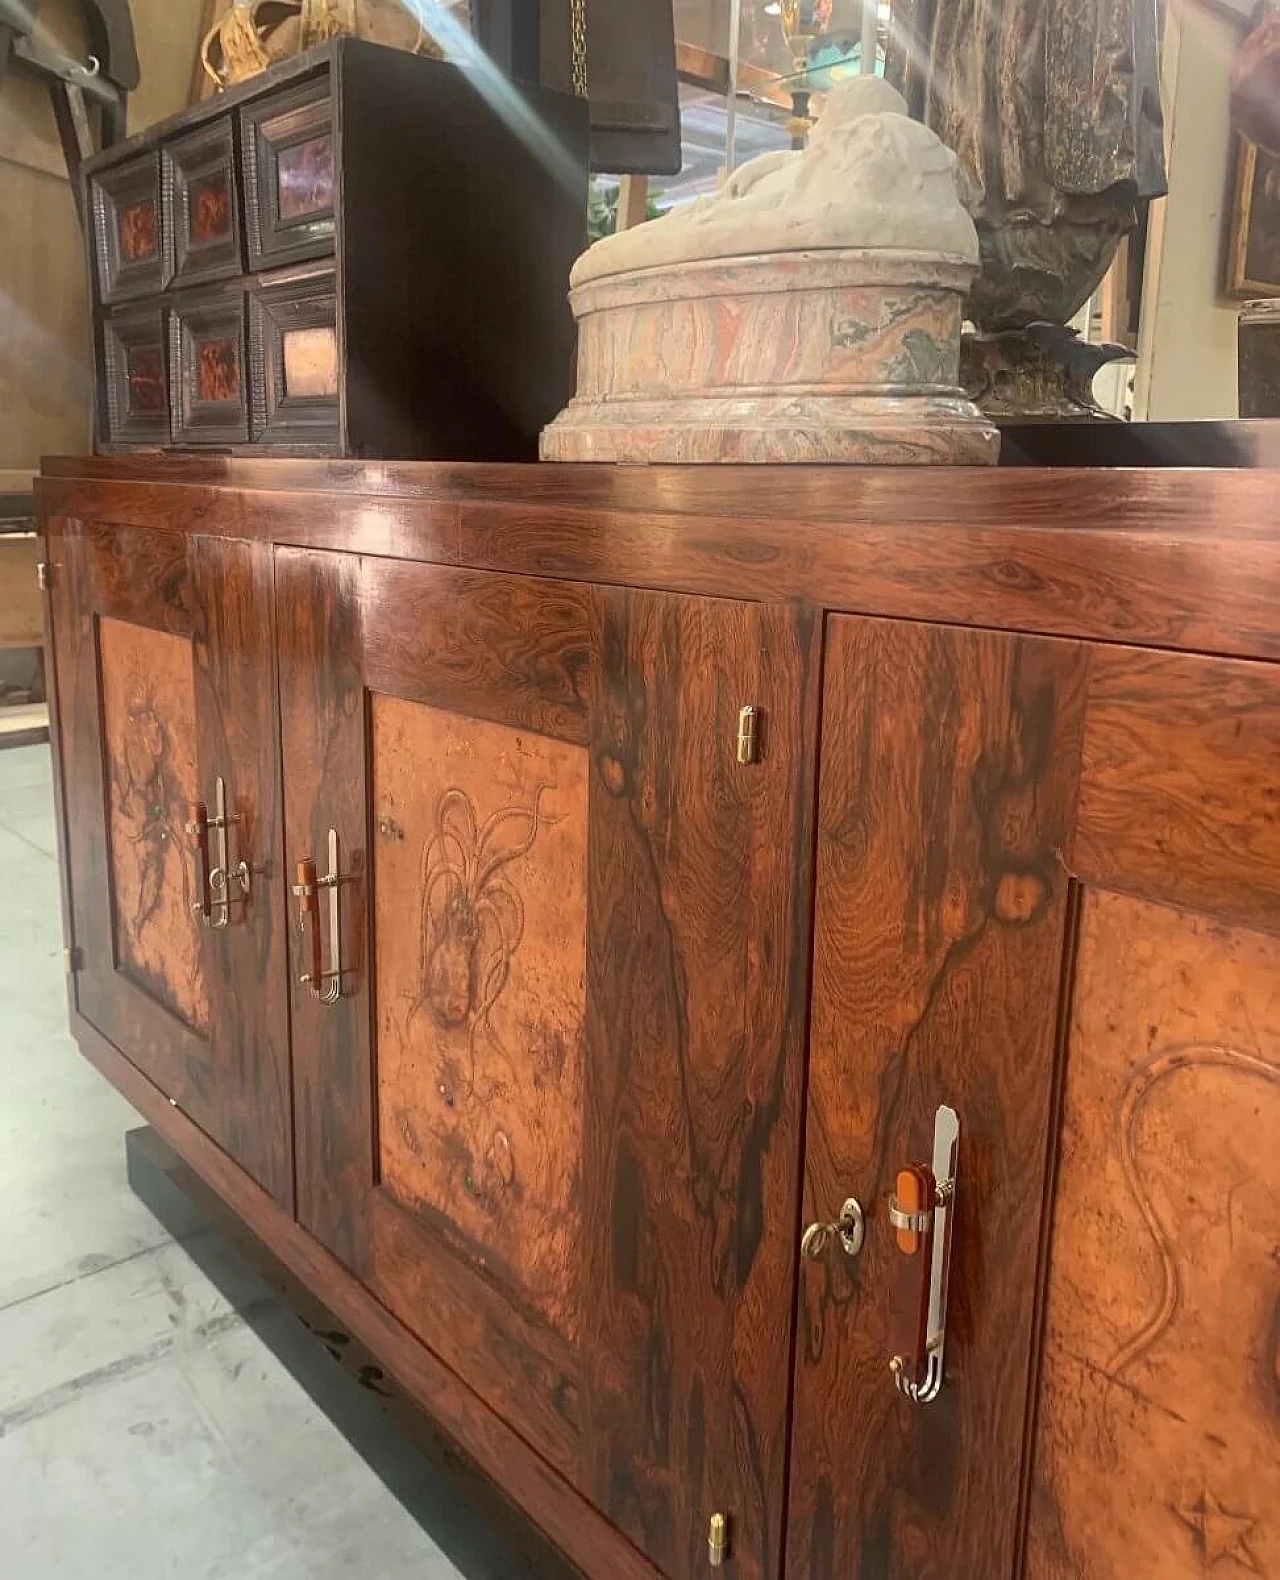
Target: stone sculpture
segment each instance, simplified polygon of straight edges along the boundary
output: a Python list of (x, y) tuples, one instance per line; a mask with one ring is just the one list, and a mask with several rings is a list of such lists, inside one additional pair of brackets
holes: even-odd
[(978, 236), (956, 193), (955, 158), (931, 130), (907, 118), (903, 98), (885, 82), (862, 76), (835, 88), (804, 152), (768, 153), (742, 167), (715, 195), (596, 244), (577, 262), (569, 296), (580, 327), (577, 397), (543, 434), (543, 458), (556, 460), (988, 462), (995, 459), (999, 439), (957, 387), (962, 298), (977, 273)]

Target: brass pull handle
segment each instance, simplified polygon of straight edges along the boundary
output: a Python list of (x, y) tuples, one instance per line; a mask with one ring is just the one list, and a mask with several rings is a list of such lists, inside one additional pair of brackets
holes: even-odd
[[(318, 877), (315, 858), (305, 858), (298, 862), (292, 892), (298, 898), (300, 931), (305, 935), (310, 922), (310, 969), (300, 975), (299, 980), (320, 1003), (334, 1005), (343, 995), (342, 985), (344, 970), (342, 953), (341, 878), (339, 868), (339, 842), (336, 830), (330, 828), (328, 836), (328, 873)], [(323, 941), (321, 935), (319, 895), (322, 889), (328, 893), (330, 966), (326, 969), (323, 964)]]
[(209, 825), (206, 805), (202, 802), (193, 802), (188, 804), (188, 815), (185, 825), (185, 831), (197, 856), (197, 890), (198, 898), (192, 907), (193, 913), (203, 917), (207, 923), (210, 916), (211, 906), (209, 881), (210, 871), (209, 845), (208, 840)]
[(863, 1209), (856, 1198), (850, 1197), (843, 1204), (839, 1218), (833, 1222), (814, 1222), (807, 1227), (801, 1240), (801, 1255), (810, 1260), (820, 1259), (827, 1251), (834, 1241), (838, 1241), (847, 1256), (856, 1257), (862, 1249), (865, 1237), (865, 1217)]
[(952, 1108), (942, 1104), (935, 1115), (932, 1165), (915, 1164), (898, 1172), (896, 1188), (887, 1205), (898, 1255), (894, 1286), (894, 1317), (895, 1349), (889, 1364), (898, 1390), (920, 1405), (936, 1399), (944, 1381), (947, 1303), (955, 1206), (959, 1132), (959, 1118)]

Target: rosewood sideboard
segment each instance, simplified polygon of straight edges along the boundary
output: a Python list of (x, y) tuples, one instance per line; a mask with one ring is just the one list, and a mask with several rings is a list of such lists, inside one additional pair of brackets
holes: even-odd
[(208, 457), (51, 459), (40, 482), (71, 1024), (83, 1050), (245, 1224), (592, 1580), (1114, 1580), (1280, 1572), (1280, 470), (885, 470), (372, 465)]

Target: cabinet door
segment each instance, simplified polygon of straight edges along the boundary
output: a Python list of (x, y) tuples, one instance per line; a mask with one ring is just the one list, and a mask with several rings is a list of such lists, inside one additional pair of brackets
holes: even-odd
[[(710, 1516), (728, 1517), (738, 1575), (775, 1580), (780, 1560), (807, 951), (811, 768), (817, 701), (812, 621), (795, 611), (282, 549), (276, 552), (289, 857), (314, 857), (322, 879), (335, 836), (340, 884), (319, 890), (306, 925), (323, 927), (318, 974), (308, 931), (292, 930), (298, 1215), (415, 1334), (676, 1580), (706, 1571)], [(330, 895), (340, 896), (341, 994), (298, 981), (336, 968)], [(756, 761), (737, 760), (742, 706), (760, 709)]]
[(1112, 647), (1092, 653), (1074, 844), (1065, 857), (1080, 883), (1079, 925), (1064, 1019), (1065, 1080), (1047, 1256), (1044, 1348), (1032, 1434), (1026, 1580), (1109, 1580), (1127, 1574), (1184, 1580), (1205, 1575), (1280, 1575), (1280, 666)]
[[(803, 1201), (805, 1222), (835, 1221), (846, 1198), (857, 1198), (868, 1215), (864, 1247), (852, 1258), (836, 1238), (800, 1271), (787, 1580), (1002, 1580), (1013, 1573), (1060, 982), (1071, 904), (1064, 853), (1071, 830), (1087, 652), (1076, 644), (997, 633), (838, 617), (829, 621), (825, 665), (818, 823), (814, 972)], [(899, 1345), (905, 1259), (885, 1211), (900, 1170), (932, 1159), (935, 1111), (946, 1103), (960, 1116), (945, 1384), (934, 1402), (917, 1405), (897, 1390), (889, 1364)]]
[[(180, 1108), (282, 1203), (292, 1199), (285, 961), (279, 881), (279, 798), (269, 553), (259, 547), (112, 524), (55, 520), (49, 524), (54, 644), (74, 975), (73, 1004), (80, 1015), (125, 1054)], [(233, 877), (230, 910), (214, 904), (187, 828), (194, 802), (214, 810), (219, 777), (232, 823), (225, 831), (231, 867), (246, 864), (248, 891)], [(217, 862), (220, 831), (212, 831), (211, 866)]]

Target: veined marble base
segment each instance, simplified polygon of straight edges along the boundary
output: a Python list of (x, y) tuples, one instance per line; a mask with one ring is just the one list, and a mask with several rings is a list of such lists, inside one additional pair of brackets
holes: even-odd
[(660, 400), (574, 401), (542, 435), (543, 460), (657, 464), (674, 463), (821, 463), (986, 465), (998, 460), (999, 438), (997, 429), (973, 418), (973, 408), (962, 395), (888, 396), (826, 394), (795, 396), (764, 394)]
[(570, 292), (580, 334), (577, 395), (542, 435), (543, 459), (640, 463), (691, 462), (851, 462), (867, 464), (988, 464), (998, 459), (998, 432), (958, 388), (962, 298), (975, 270), (965, 261), (884, 249), (825, 249), (679, 263), (582, 281)]

